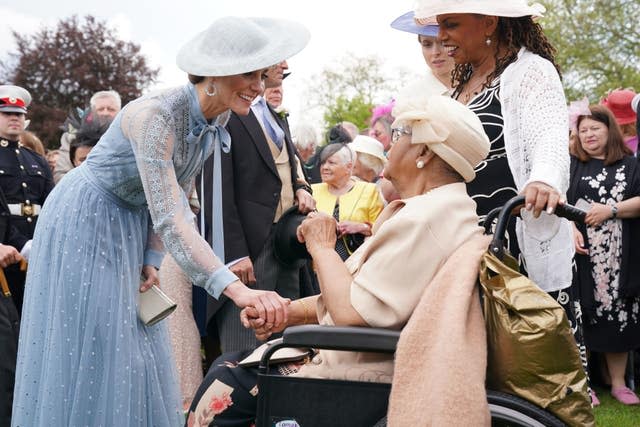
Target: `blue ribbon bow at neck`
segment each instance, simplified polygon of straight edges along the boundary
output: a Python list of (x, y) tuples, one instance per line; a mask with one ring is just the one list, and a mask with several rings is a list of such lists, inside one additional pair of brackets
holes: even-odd
[(220, 141), (221, 149), (224, 153), (229, 153), (231, 144), (231, 137), (223, 126), (219, 124), (197, 123), (187, 137), (186, 142), (189, 144), (197, 144), (203, 141), (202, 146), (204, 153), (209, 152), (211, 146), (214, 141)]
[[(212, 221), (212, 248), (221, 261), (225, 262), (222, 199), (222, 179), (221, 158), (222, 152), (229, 153), (231, 146), (231, 137), (225, 128), (219, 124), (198, 123), (187, 137), (187, 144), (199, 143), (203, 154), (208, 152), (213, 143), (213, 161), (212, 180), (213, 186), (211, 203)], [(201, 233), (204, 233), (205, 227), (203, 214), (201, 217)], [(204, 207), (206, 202), (203, 194), (202, 199), (202, 207), (201, 214), (204, 213)], [(201, 175), (201, 188), (204, 189), (204, 172)]]

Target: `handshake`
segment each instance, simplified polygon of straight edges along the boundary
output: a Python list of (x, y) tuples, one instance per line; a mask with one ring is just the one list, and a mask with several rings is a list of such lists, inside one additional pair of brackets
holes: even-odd
[(256, 307), (248, 306), (243, 309), (240, 314), (241, 321), (244, 327), (248, 329), (253, 329), (255, 335), (258, 340), (263, 341), (267, 340), (273, 333), (277, 333), (283, 331), (288, 325), (288, 315), (289, 305), (287, 305), (287, 310), (284, 316), (277, 315), (275, 316), (270, 316), (267, 314), (274, 314), (267, 312), (261, 314)]

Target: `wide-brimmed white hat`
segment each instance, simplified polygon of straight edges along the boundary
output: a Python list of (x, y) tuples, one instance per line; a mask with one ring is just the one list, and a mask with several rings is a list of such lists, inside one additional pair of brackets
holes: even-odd
[(524, 16), (541, 17), (546, 10), (544, 6), (538, 3), (529, 4), (527, 0), (459, 0), (455, 1), (447, 0), (418, 0), (414, 11), (416, 21), (422, 25), (432, 22), (437, 15), (457, 13), (470, 13), (493, 16), (512, 17), (520, 17)]
[(472, 181), (475, 177), (474, 168), (489, 155), (490, 142), (477, 115), (464, 105), (441, 93), (440, 89), (429, 80), (424, 80), (413, 83), (400, 92), (396, 99), (396, 106), (394, 110), (395, 121), (393, 127), (403, 122), (411, 125), (411, 144), (424, 144), (439, 157), (451, 166), (468, 182)]
[(384, 152), (384, 148), (383, 144), (374, 138), (368, 136), (362, 135), (357, 135), (351, 143), (349, 143), (350, 147), (357, 153), (362, 153), (370, 155), (380, 160), (384, 165), (387, 160)]
[(274, 65), (293, 56), (306, 46), (310, 38), (310, 33), (302, 24), (287, 20), (271, 18), (245, 17), (236, 17), (231, 16), (218, 19), (206, 30), (197, 35), (183, 46), (178, 53), (176, 61), (179, 68), (189, 74), (197, 76), (210, 77), (236, 75), (261, 69)]

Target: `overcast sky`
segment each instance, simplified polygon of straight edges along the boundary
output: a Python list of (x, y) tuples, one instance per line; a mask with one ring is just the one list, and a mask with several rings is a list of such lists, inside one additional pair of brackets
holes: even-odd
[(0, 15), (4, 19), (0, 30), (0, 59), (16, 48), (9, 30), (13, 29), (30, 35), (43, 26), (53, 27), (58, 20), (75, 14), (82, 16), (89, 14), (106, 21), (116, 29), (120, 38), (140, 44), (151, 65), (160, 67), (159, 81), (154, 88), (173, 86), (186, 83), (186, 75), (175, 66), (175, 56), (181, 45), (198, 32), (208, 27), (216, 18), (227, 15), (258, 16), (272, 16), (296, 20), (306, 25), (311, 33), (311, 41), (303, 51), (288, 61), (292, 74), (284, 83), (284, 104), (291, 112), (291, 119), (294, 124), (305, 117), (311, 117), (318, 127), (318, 117), (305, 110), (302, 99), (312, 77), (328, 65), (336, 65), (337, 59), (348, 53), (359, 55), (377, 54), (383, 60), (387, 71), (400, 67), (417, 74), (424, 73), (425, 65), (415, 36), (391, 29), (389, 25), (392, 20), (413, 7), (413, 0), (380, 1), (330, 0), (275, 0), (270, 2), (254, 0), (102, 0), (66, 0), (62, 1), (42, 0), (9, 1), (0, 0)]

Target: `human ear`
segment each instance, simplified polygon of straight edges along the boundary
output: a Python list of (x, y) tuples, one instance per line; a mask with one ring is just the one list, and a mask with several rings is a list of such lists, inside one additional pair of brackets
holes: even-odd
[(485, 36), (486, 38), (490, 38), (495, 32), (497, 28), (499, 20), (499, 17), (495, 16), (484, 16), (484, 26)]

